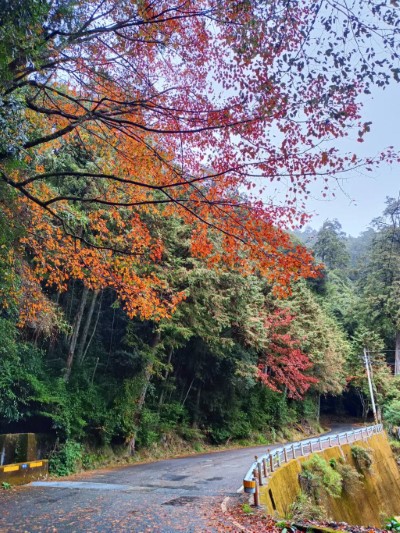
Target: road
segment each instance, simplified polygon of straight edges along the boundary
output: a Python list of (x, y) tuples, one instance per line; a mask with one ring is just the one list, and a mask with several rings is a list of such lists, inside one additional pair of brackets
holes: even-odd
[[(227, 497), (238, 498), (243, 476), (256, 456), (266, 452), (266, 446), (262, 446), (193, 456), (97, 471), (76, 476), (71, 480), (39, 482), (0, 493), (0, 533), (35, 532), (119, 532), (159, 532), (163, 533), (217, 531), (212, 511)], [(351, 430), (351, 425), (332, 428), (332, 432)]]

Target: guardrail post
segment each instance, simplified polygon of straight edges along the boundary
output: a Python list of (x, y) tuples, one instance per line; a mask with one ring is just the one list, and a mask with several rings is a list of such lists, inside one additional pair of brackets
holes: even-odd
[(284, 457), (286, 464), (288, 461), (288, 457), (286, 448), (283, 449), (284, 453)]
[(259, 492), (257, 480), (257, 473), (256, 468), (253, 472), (253, 476), (254, 476), (256, 482), (255, 484), (254, 501), (254, 505), (255, 507), (259, 507)]
[(323, 450), (322, 446), (322, 442), (321, 438), (318, 439), (319, 444), (319, 448), (321, 452)]
[(294, 444), (292, 444), (292, 447), (293, 459), (297, 458), (295, 456), (295, 448)]
[(331, 437), (332, 436), (329, 436), (329, 439), (328, 442), (330, 448), (332, 446)]
[(304, 454), (303, 446), (303, 442), (300, 442), (300, 455), (303, 456)]
[(268, 477), (267, 464), (267, 463), (265, 456), (262, 460), (264, 473), (264, 477)]
[(273, 457), (271, 453), (269, 453), (270, 465), (271, 474), (273, 471), (274, 473), (274, 470)]
[(277, 455), (277, 463), (278, 469), (281, 465), (280, 454), (279, 450), (276, 455)]
[(261, 462), (258, 461), (258, 457), (256, 456), (255, 455), (255, 459), (257, 462), (257, 467), (258, 473), (259, 483), (262, 487), (263, 483), (262, 470)]

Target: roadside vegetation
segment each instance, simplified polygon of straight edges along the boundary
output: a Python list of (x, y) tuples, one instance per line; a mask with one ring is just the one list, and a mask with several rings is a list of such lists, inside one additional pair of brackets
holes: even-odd
[[(396, 406), (400, 398), (398, 380), (392, 373), (395, 327), (387, 323), (381, 333), (370, 324), (372, 310), (365, 306), (364, 283), (365, 257), (346, 269), (327, 268), (320, 279), (295, 283), (291, 296), (284, 300), (276, 299), (266, 282), (256, 277), (229, 273), (213, 273), (190, 255), (179, 257), (183, 249), (175, 237), (169, 261), (179, 263), (180, 282), (186, 285), (187, 297), (172, 317), (158, 322), (129, 318), (111, 290), (84, 293), (80, 280), (74, 280), (61, 296), (54, 294), (63, 325), (57, 331), (53, 322), (50, 334), (31, 328), (18, 329), (18, 306), (8, 308), (0, 319), (0, 329), (2, 357), (1, 402), (2, 432), (31, 430), (53, 433), (56, 444), (52, 454), (52, 467), (57, 473), (73, 470), (66, 450), (76, 450), (76, 465), (86, 468), (117, 461), (126, 461), (134, 453), (151, 453), (154, 457), (205, 450), (211, 445), (234, 446), (269, 443), (290, 438), (294, 431), (318, 432), (321, 405), (326, 417), (332, 411), (364, 419), (370, 411), (368, 384), (360, 355), (365, 345), (374, 353), (372, 361), (377, 398), (388, 424), (398, 425)], [(73, 366), (69, 380), (62, 379), (66, 355), (75, 328), (79, 329), (77, 347), (83, 358)], [(372, 253), (383, 235), (377, 232), (362, 254)], [(331, 237), (342, 241), (344, 251), (347, 240), (335, 230)], [(80, 327), (76, 322), (81, 308)], [(379, 296), (371, 293), (372, 302)]]

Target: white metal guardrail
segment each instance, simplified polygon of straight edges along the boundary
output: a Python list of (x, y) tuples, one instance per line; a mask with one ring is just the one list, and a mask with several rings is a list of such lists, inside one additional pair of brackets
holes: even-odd
[(372, 426), (364, 427), (350, 431), (301, 441), (283, 446), (270, 451), (260, 457), (255, 456), (255, 460), (244, 477), (243, 482), (244, 491), (250, 494), (254, 494), (255, 505), (258, 505), (258, 486), (263, 486), (267, 478), (283, 464), (295, 458), (312, 454), (312, 453), (343, 444), (349, 444), (360, 440), (364, 440), (375, 434), (382, 432), (383, 428), (382, 424)]

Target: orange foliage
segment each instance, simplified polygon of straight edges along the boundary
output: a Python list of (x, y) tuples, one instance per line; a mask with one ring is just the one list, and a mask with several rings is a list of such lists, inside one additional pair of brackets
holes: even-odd
[[(29, 206), (29, 234), (21, 240), (33, 256), (32, 274), (37, 282), (42, 281), (60, 291), (66, 290), (68, 282), (72, 278), (80, 280), (91, 289), (113, 288), (124, 305), (129, 316), (139, 315), (143, 318), (159, 319), (170, 315), (183, 297), (183, 293), (173, 293), (164, 280), (160, 279), (149, 267), (160, 256), (160, 241), (152, 239), (146, 226), (135, 216), (129, 221), (120, 220), (119, 213), (97, 212), (89, 214), (86, 230), (88, 234), (96, 234), (96, 241), (100, 247), (87, 246), (72, 235), (66, 235), (62, 228), (54, 224), (52, 217), (46, 216), (41, 208), (35, 204)], [(119, 254), (105, 248), (111, 239), (113, 247), (121, 243), (129, 253)], [(112, 220), (112, 229), (106, 225)], [(25, 208), (28, 201), (24, 200)]]
[[(293, 244), (284, 228), (305, 222), (306, 216), (295, 208), (296, 198), (307, 195), (307, 185), (321, 173), (335, 173), (344, 169), (347, 161), (335, 152), (314, 150), (326, 136), (341, 136), (347, 124), (357, 120), (356, 90), (332, 97), (331, 105), (338, 107), (340, 120), (322, 121), (319, 96), (324, 86), (318, 82), (305, 85), (301, 96), (305, 121), (287, 120), (290, 109), (290, 87), (273, 82), (272, 69), (275, 59), (301, 43), (301, 16), (284, 36), (279, 36), (279, 47), (266, 46), (278, 36), (259, 34), (258, 49), (242, 48), (236, 31), (238, 22), (251, 33), (253, 16), (251, 2), (235, 6), (222, 2), (222, 9), (206, 0), (184, 2), (180, 7), (167, 0), (127, 2), (85, 0), (76, 4), (79, 32), (66, 39), (49, 38), (43, 46), (46, 51), (39, 75), (17, 73), (25, 82), (27, 137), (19, 170), (1, 166), (7, 181), (20, 195), (16, 214), (28, 230), (22, 241), (33, 261), (28, 286), (33, 288), (35, 280), (64, 291), (72, 278), (81, 280), (89, 289), (113, 288), (131, 316), (159, 319), (170, 315), (185, 295), (168, 284), (164, 269), (163, 219), (174, 217), (191, 228), (190, 253), (203, 259), (210, 268), (235, 269), (244, 274), (256, 273), (267, 278), (278, 295), (285, 296), (294, 280), (319, 274), (308, 251)], [(281, 207), (259, 200), (266, 185), (283, 176), (289, 183), (287, 204)], [(79, 151), (80, 157), (59, 164), (69, 149)], [(251, 193), (257, 178), (265, 179), (258, 195)], [(283, 136), (278, 144), (269, 133), (273, 125)], [(24, 304), (20, 321), (32, 320)], [(219, 31), (210, 29), (209, 18), (213, 19)], [(85, 18), (92, 12), (94, 18), (86, 27)], [(215, 86), (223, 89), (219, 98)]]
[[(118, 133), (110, 146), (109, 137), (103, 138), (101, 128), (94, 124), (90, 129), (79, 134), (79, 143), (83, 142), (88, 156), (96, 162), (96, 172), (80, 171), (76, 177), (84, 180), (84, 191), (74, 194), (63, 192), (62, 180), (68, 178), (69, 172), (59, 175), (60, 187), (42, 178), (43, 163), (36, 163), (35, 173), (40, 179), (28, 180), (24, 172), (12, 172), (16, 183), (24, 183), (24, 189), (36, 202), (25, 196), (18, 200), (19, 217), (27, 228), (27, 233), (21, 241), (33, 258), (28, 287), (43, 282), (59, 291), (66, 291), (69, 279), (79, 279), (90, 289), (113, 288), (123, 303), (128, 315), (157, 320), (170, 316), (185, 294), (169, 287), (163, 272), (163, 244), (161, 232), (164, 217), (176, 217), (191, 228), (191, 253), (205, 261), (209, 268), (232, 268), (244, 274), (257, 273), (267, 278), (278, 296), (285, 296), (290, 290), (290, 284), (300, 277), (312, 277), (318, 274), (311, 255), (306, 249), (293, 244), (289, 235), (274, 223), (280, 217), (296, 211), (269, 207), (240, 197), (234, 188), (239, 184), (230, 175), (222, 176), (210, 187), (201, 183), (193, 189), (171, 165), (164, 166), (142, 142)], [(31, 323), (35, 314), (50, 311), (48, 300), (37, 297), (34, 306), (21, 306), (21, 324)], [(68, 134), (55, 144), (59, 151), (77, 142), (77, 132)], [(50, 151), (42, 146), (29, 164), (45, 160)], [(34, 125), (45, 131), (49, 121), (38, 122), (36, 117)], [(163, 160), (172, 159), (172, 153), (162, 151)], [(35, 299), (30, 288), (26, 302)]]
[(21, 282), (21, 286), (18, 295), (17, 301), (19, 312), (19, 326), (33, 328), (37, 334), (41, 334), (47, 337), (58, 329), (61, 317), (57, 306), (46, 297), (35, 274), (27, 264), (23, 262), (19, 273)]

